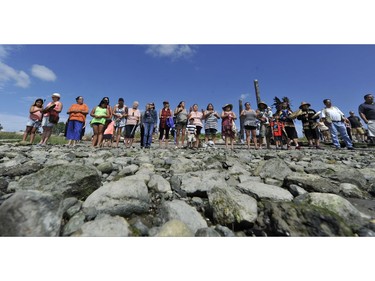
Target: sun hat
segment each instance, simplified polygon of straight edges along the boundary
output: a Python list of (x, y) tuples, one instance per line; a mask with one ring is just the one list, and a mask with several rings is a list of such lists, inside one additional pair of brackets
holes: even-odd
[(60, 94), (58, 93), (54, 93), (53, 92), (52, 97), (56, 97), (60, 98)]
[(303, 106), (306, 105), (310, 106), (312, 105), (306, 102), (302, 102), (299, 108), (302, 109)]
[(260, 101), (258, 104), (258, 108), (261, 104), (265, 105), (266, 109), (268, 106), (264, 101)]
[(224, 111), (226, 107), (230, 107), (230, 111), (231, 110), (233, 109), (233, 105), (231, 104), (225, 104), (222, 108)]

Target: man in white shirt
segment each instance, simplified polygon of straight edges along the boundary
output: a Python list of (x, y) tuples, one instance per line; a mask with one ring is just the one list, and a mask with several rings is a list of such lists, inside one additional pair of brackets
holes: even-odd
[(349, 137), (347, 133), (346, 127), (344, 121), (346, 119), (340, 109), (332, 105), (331, 100), (326, 98), (323, 102), (326, 107), (322, 111), (321, 116), (324, 122), (329, 129), (331, 135), (332, 141), (336, 149), (340, 149), (340, 145), (337, 132), (339, 132), (348, 150), (354, 150), (352, 142)]

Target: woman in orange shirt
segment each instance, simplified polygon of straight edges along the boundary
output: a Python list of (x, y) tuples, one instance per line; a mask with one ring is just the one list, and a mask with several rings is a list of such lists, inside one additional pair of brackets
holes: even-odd
[(69, 116), (67, 128), (66, 137), (69, 141), (68, 145), (73, 146), (75, 146), (77, 140), (80, 140), (81, 136), (81, 132), (86, 120), (86, 115), (88, 114), (89, 110), (88, 106), (87, 105), (83, 103), (83, 98), (84, 97), (80, 96), (76, 98), (77, 103), (72, 105), (69, 109), (67, 113)]

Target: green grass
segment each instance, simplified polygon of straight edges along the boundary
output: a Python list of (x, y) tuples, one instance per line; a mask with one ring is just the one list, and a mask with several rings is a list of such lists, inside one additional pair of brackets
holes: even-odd
[[(21, 141), (22, 141), (23, 135), (23, 134), (16, 133), (12, 132), (0, 132), (0, 143), (14, 142)], [(68, 141), (64, 137), (53, 135), (50, 136), (49, 143), (51, 144), (60, 145), (68, 143), (66, 142)], [(34, 140), (34, 144), (36, 144), (41, 141), (41, 136), (37, 134)], [(31, 136), (28, 136), (27, 141), (29, 141), (30, 137)]]

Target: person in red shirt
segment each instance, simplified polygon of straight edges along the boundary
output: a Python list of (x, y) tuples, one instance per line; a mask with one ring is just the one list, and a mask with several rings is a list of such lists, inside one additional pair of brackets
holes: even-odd
[(271, 128), (273, 137), (275, 141), (276, 147), (276, 149), (283, 149), (283, 145), (282, 138), (284, 127), (284, 123), (280, 121), (280, 117), (278, 114), (274, 114), (273, 117), (272, 121), (270, 123)]

